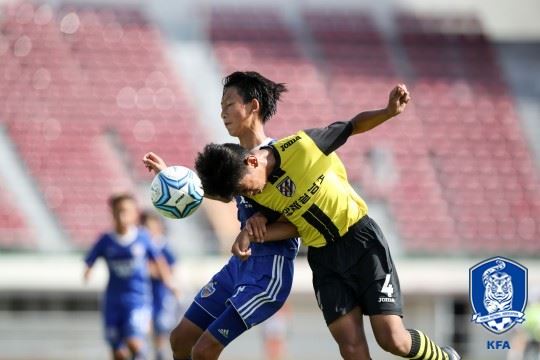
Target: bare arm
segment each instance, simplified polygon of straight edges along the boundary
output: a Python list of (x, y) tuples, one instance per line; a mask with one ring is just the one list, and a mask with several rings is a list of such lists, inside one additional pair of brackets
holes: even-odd
[(391, 118), (400, 114), (405, 108), (411, 98), (409, 92), (404, 84), (399, 84), (390, 92), (387, 107), (383, 109), (362, 112), (355, 116), (351, 121), (353, 129), (352, 130), (352, 135), (353, 135), (368, 131), (381, 124)]
[(169, 288), (178, 298), (179, 294), (178, 288), (175, 285), (173, 280), (172, 271), (170, 267), (166, 261), (163, 256), (158, 256), (154, 261), (156, 271), (157, 269), (157, 274), (161, 279), (167, 288)]
[[(240, 232), (232, 246), (231, 251), (234, 255), (239, 257), (243, 260), (245, 260), (251, 255), (251, 251), (249, 247), (251, 242), (255, 242), (262, 243), (266, 241), (282, 241), (298, 236), (298, 232), (296, 226), (287, 221), (278, 221), (266, 226), (266, 219), (263, 215), (257, 214), (251, 217), (258, 216), (262, 217), (265, 220), (257, 225), (264, 227), (264, 229), (254, 229), (251, 234), (257, 233), (257, 237), (249, 234), (250, 230), (248, 230), (247, 226)], [(261, 235), (259, 231), (263, 231), (263, 235)]]
[(88, 283), (90, 276), (92, 268), (93, 267), (87, 266), (86, 267), (83, 275), (83, 279), (84, 283)]

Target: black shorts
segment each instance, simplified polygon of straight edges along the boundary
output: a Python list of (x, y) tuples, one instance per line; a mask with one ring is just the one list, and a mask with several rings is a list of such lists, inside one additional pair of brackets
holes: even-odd
[(346, 234), (338, 240), (320, 248), (310, 247), (308, 251), (308, 261), (313, 273), (313, 285), (319, 306), (328, 325), (359, 305), (364, 315), (390, 314), (402, 316), (402, 301), (398, 276), (389, 251), (387, 243), (381, 230), (375, 222), (366, 215), (359, 222), (352, 226)]

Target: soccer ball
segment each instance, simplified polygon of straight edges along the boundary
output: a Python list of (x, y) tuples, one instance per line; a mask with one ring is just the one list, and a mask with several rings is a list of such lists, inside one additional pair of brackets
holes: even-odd
[(188, 168), (181, 166), (172, 166), (163, 170), (155, 176), (151, 184), (151, 199), (153, 204), (159, 213), (168, 218), (177, 219), (188, 217), (195, 212), (202, 202), (204, 194), (200, 179), (197, 174)]

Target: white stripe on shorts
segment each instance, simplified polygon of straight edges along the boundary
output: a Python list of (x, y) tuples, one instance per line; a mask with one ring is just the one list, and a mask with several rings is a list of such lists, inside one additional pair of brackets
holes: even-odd
[(249, 301), (238, 309), (239, 313), (242, 318), (246, 319), (250, 316), (259, 308), (266, 303), (271, 302), (275, 300), (282, 286), (282, 276), (284, 260), (284, 256), (274, 255), (273, 267), (272, 272), (272, 278), (269, 283), (267, 289), (263, 292), (255, 296)]

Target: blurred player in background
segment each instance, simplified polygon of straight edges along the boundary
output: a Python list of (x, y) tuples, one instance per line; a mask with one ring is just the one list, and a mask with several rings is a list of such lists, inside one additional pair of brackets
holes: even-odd
[[(150, 263), (150, 271), (152, 290), (152, 313), (153, 335), (154, 346), (156, 353), (155, 360), (165, 360), (168, 349), (168, 340), (170, 332), (176, 323), (178, 307), (177, 294), (174, 294), (164, 283), (155, 264)], [(141, 225), (149, 231), (154, 245), (167, 262), (171, 274), (173, 273), (172, 269), (176, 262), (176, 258), (169, 247), (165, 234), (165, 225), (162, 218), (157, 213), (147, 210), (141, 213), (140, 220)]]
[[(402, 319), (401, 295), (398, 277), (387, 243), (380, 228), (367, 214), (367, 206), (348, 182), (346, 170), (335, 152), (350, 136), (368, 131), (402, 112), (411, 98), (404, 85), (398, 85), (390, 93), (386, 109), (362, 112), (349, 121), (332, 123), (327, 127), (300, 131), (259, 150), (249, 151), (235, 144), (208, 144), (196, 159), (196, 168), (206, 193), (224, 199), (240, 193), (248, 196), (267, 208), (266, 213), (270, 223), (277, 220), (290, 221), (296, 226), (304, 244), (309, 246), (308, 261), (313, 273), (313, 284), (318, 303), (331, 333), (338, 344), (342, 357), (349, 360), (371, 359), (363, 327), (363, 314), (368, 315), (378, 344), (386, 351), (408, 359), (439, 360), (460, 360), (459, 355), (451, 347), (441, 348), (420, 331), (405, 328)], [(249, 255), (249, 246), (253, 236), (243, 230), (239, 235), (233, 248), (238, 256), (245, 258)]]
[[(194, 359), (216, 359), (228, 344), (251, 327), (266, 320), (279, 310), (290, 293), (293, 275), (293, 262), (298, 250), (298, 239), (283, 235), (279, 225), (268, 228), (267, 239), (288, 239), (283, 241), (253, 245), (250, 260), (243, 262), (233, 256), (225, 266), (201, 289), (178, 326), (171, 333), (171, 345), (176, 360)], [(278, 99), (286, 89), (284, 85), (276, 83), (255, 72), (234, 72), (225, 78), (223, 91), (221, 116), (230, 135), (238, 138), (241, 146), (247, 149), (255, 149), (273, 142), (264, 132), (264, 124), (276, 113)], [(255, 204), (240, 195), (235, 198), (238, 211), (238, 218), (243, 229), (247, 221), (257, 210)], [(148, 153), (142, 161), (150, 169), (158, 172), (167, 166), (164, 161), (153, 153)]]
[(153, 245), (148, 232), (138, 227), (139, 221), (139, 211), (135, 198), (130, 194), (125, 193), (112, 196), (109, 201), (113, 222), (113, 231), (101, 235), (94, 246), (90, 250), (85, 259), (87, 267), (84, 273), (84, 280), (88, 282), (94, 262), (101, 256), (105, 259), (109, 272), (109, 281), (105, 292), (102, 311), (104, 318), (106, 338), (112, 350), (113, 358), (117, 360), (137, 360), (146, 359), (146, 348), (145, 339), (150, 328), (151, 312), (151, 295), (149, 270), (149, 262), (154, 263), (156, 270), (170, 289), (174, 289), (168, 267), (165, 261)]
[(286, 346), (286, 341), (288, 329), (288, 325), (287, 324), (290, 319), (290, 305), (285, 304), (277, 313), (262, 324), (262, 337), (265, 356), (265, 360), (282, 360), (286, 358), (287, 349)]

